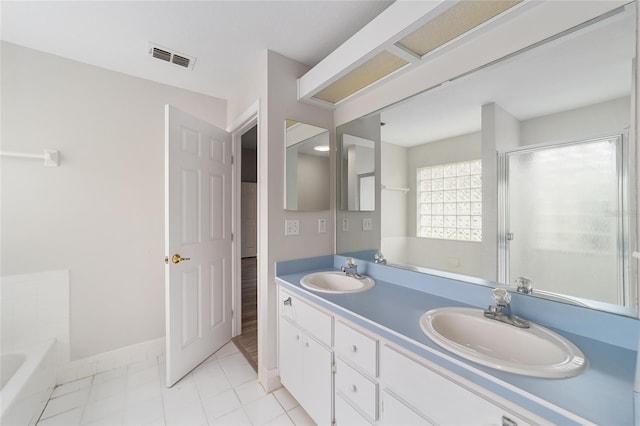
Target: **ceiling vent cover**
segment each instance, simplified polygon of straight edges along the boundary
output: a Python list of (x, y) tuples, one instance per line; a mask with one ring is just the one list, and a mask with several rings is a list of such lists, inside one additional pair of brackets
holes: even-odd
[(193, 69), (195, 62), (196, 57), (191, 57), (187, 55), (173, 51), (169, 49), (150, 42), (149, 45), (148, 52), (152, 57), (168, 62), (175, 64), (188, 69)]

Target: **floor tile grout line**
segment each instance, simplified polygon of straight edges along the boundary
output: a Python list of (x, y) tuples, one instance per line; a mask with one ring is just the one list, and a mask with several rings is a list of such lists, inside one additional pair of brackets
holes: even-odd
[[(91, 378), (89, 385), (85, 387), (89, 388), (83, 402), (79, 405), (70, 408), (54, 415), (46, 417), (42, 417), (46, 411), (46, 409), (50, 402), (58, 398), (73, 394), (74, 392), (78, 392), (83, 391), (84, 387), (69, 393), (55, 397), (50, 397), (47, 402), (36, 423), (36, 425), (41, 421), (45, 421), (53, 418), (62, 415), (79, 408), (81, 409), (80, 422), (84, 414), (84, 410), (87, 404), (95, 376), (96, 375), (92, 375)], [(82, 378), (77, 380), (82, 380), (86, 378)], [(54, 392), (57, 386), (54, 388)]]
[[(272, 395), (283, 412), (292, 423), (295, 424), (293, 418), (287, 410), (284, 405), (275, 395), (275, 391), (267, 392), (255, 399), (245, 402), (240, 398), (240, 394), (238, 388), (255, 381), (258, 386), (261, 386), (257, 378), (247, 379), (238, 384), (231, 380), (231, 373), (229, 370), (233, 363), (226, 367), (222, 361), (226, 358), (236, 355), (245, 358), (244, 354), (239, 350), (236, 343), (231, 341), (227, 343), (234, 346), (236, 350), (232, 352), (227, 352), (223, 355), (212, 354), (222, 373), (229, 385), (239, 403), (239, 407), (242, 413), (251, 424), (254, 424), (246, 408), (249, 404)], [(82, 425), (86, 420), (85, 418), (90, 400), (95, 391), (95, 386), (114, 380), (120, 380), (120, 376), (116, 376), (108, 380), (97, 383), (97, 375), (109, 372), (107, 371), (102, 373), (98, 373), (88, 376), (90, 379), (88, 384), (74, 391), (75, 392), (86, 391), (86, 395), (82, 399), (82, 403), (55, 415), (43, 418), (44, 413), (48, 404), (55, 399), (72, 393), (64, 394), (54, 398), (49, 398), (45, 407), (38, 420), (39, 422), (53, 418), (77, 409), (81, 410), (80, 411), (79, 421)], [(124, 381), (124, 387), (122, 407), (117, 411), (106, 414), (96, 421), (104, 420), (105, 418), (118, 415), (122, 424), (126, 424), (127, 413), (134, 405), (129, 405), (127, 401), (132, 390), (129, 386), (131, 378), (130, 375), (145, 369), (132, 372), (130, 364), (123, 369)], [(149, 367), (155, 369), (159, 379), (161, 410), (162, 424), (167, 425), (167, 415), (166, 396), (163, 389), (161, 366), (161, 357), (159, 356), (154, 358)], [(185, 377), (190, 377), (193, 382), (206, 421), (211, 425), (218, 419), (233, 413), (236, 409), (222, 415), (214, 419), (210, 419), (206, 409), (201, 387), (195, 379), (193, 372), (199, 367), (205, 364), (205, 360)], [(268, 421), (274, 420), (283, 414), (281, 414)], [(96, 403), (105, 398), (100, 399), (92, 402)], [(216, 394), (219, 395), (227, 391), (223, 391)], [(84, 380), (84, 377), (77, 380)], [(144, 385), (146, 382), (139, 385)]]

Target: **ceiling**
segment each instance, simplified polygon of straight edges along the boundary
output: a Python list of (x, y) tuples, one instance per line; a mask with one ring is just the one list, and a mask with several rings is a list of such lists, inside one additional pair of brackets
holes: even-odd
[(381, 138), (385, 142), (407, 147), (440, 140), (455, 136), (479, 131), (481, 127), (481, 106), (487, 103), (495, 102), (519, 120), (524, 120), (622, 97), (630, 93), (632, 76), (631, 59), (635, 54), (635, 7), (627, 7), (625, 11), (537, 47), (524, 52), (415, 96), (381, 111), (381, 121), (386, 124), (381, 130)]
[[(251, 74), (262, 52), (268, 49), (310, 66), (315, 65), (390, 5), (392, 1), (93, 1), (4, 1), (0, 2), (1, 25), (0, 38), (5, 41), (108, 69), (224, 99), (231, 98)], [(195, 65), (192, 70), (153, 58), (147, 53), (149, 41), (196, 59)]]

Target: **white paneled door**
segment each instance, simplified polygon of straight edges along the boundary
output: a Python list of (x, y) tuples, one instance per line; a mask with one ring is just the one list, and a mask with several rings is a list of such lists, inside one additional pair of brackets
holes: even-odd
[(231, 138), (229, 133), (167, 105), (165, 111), (165, 256), (166, 342), (166, 376), (167, 386), (171, 386), (228, 341), (232, 337), (231, 306), (231, 265), (232, 256), (231, 227)]

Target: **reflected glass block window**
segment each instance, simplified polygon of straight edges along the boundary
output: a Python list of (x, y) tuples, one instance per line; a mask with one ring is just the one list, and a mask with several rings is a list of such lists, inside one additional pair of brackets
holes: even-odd
[(468, 161), (421, 168), (417, 168), (417, 237), (482, 242), (482, 195), (481, 160)]

